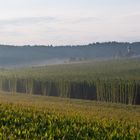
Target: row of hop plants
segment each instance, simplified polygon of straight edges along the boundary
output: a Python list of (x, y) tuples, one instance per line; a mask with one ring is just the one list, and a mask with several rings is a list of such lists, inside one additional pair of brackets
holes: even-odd
[(17, 93), (35, 94), (47, 96), (55, 96), (69, 98), (85, 99), (92, 100), (100, 101), (117, 103), (130, 104), (140, 104), (140, 81), (132, 80), (112, 79), (98, 79), (78, 81), (79, 80), (69, 80), (61, 79), (63, 80), (49, 79), (37, 79), (33, 78), (9, 77), (10, 78), (2, 77), (0, 79), (0, 90), (3, 91), (11, 92), (13, 94), (19, 92)]

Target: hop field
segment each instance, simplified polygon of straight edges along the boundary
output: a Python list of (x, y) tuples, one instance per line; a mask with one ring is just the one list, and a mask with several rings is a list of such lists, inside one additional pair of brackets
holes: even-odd
[(0, 139), (5, 140), (23, 139), (30, 140), (28, 139), (41, 140), (86, 140), (140, 140), (140, 106), (128, 106), (120, 104), (111, 104), (95, 102), (79, 100), (74, 100), (59, 98), (49, 97), (45, 97), (26, 95), (12, 95), (4, 93), (5, 94), (0, 94)]
[(49, 96), (55, 96), (60, 97), (71, 98), (91, 100), (107, 102), (119, 103), (128, 104), (140, 104), (140, 59), (122, 59), (118, 60), (93, 61), (83, 63), (75, 64), (54, 65), (54, 66), (39, 67), (27, 68), (7, 70), (8, 69), (0, 69), (0, 90), (13, 93), (20, 93), (33, 94)]

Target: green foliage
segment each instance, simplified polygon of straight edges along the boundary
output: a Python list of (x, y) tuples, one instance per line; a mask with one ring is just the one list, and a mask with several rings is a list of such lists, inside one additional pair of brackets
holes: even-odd
[(47, 140), (86, 140), (106, 140), (104, 139), (111, 140), (140, 140), (140, 122), (139, 118), (140, 112), (140, 108), (137, 106), (127, 106), (119, 105), (111, 104), (113, 105), (103, 103), (89, 102), (78, 100), (71, 100), (55, 98), (44, 97), (27, 95), (14, 95), (0, 94), (0, 139), (13, 140), (19, 139), (23, 139), (27, 140), (31, 139), (38, 140), (36, 139)]

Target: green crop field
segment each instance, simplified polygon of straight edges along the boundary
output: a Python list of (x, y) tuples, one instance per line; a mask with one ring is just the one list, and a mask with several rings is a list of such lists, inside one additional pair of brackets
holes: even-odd
[(125, 59), (123, 60), (114, 60), (92, 61), (74, 64), (55, 65), (53, 66), (7, 69), (1, 69), (0, 72), (0, 140), (13, 140), (17, 139), (34, 140), (97, 140), (140, 140), (140, 63), (140, 59)]
[(0, 96), (0, 140), (14, 140), (16, 139), (35, 140), (83, 140), (140, 140), (140, 106), (117, 104), (98, 102), (84, 100), (70, 99), (55, 97), (46, 97), (35, 95), (14, 94), (14, 95), (7, 93), (1, 93)]
[(140, 104), (140, 59), (119, 59), (117, 60), (91, 61), (83, 63), (75, 64), (53, 65), (55, 66), (37, 67), (27, 68), (13, 69), (9, 70), (3, 69), (0, 70), (0, 90), (3, 91), (14, 93), (36, 94), (40, 95), (53, 96), (72, 98), (85, 99), (98, 101), (109, 102), (128, 104)]

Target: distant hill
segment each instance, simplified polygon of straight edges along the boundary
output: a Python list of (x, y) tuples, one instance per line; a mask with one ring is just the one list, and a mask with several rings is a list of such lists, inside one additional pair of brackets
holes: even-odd
[(110, 59), (117, 58), (136, 57), (140, 57), (140, 42), (128, 43), (127, 41), (126, 43), (122, 42), (106, 42), (102, 43), (96, 42), (98, 43), (92, 43), (87, 45), (65, 46), (38, 46), (37, 45), (33, 46), (28, 45), (26, 46), (20, 46), (4, 45), (0, 45), (0, 67), (3, 68), (8, 67), (12, 67), (31, 66), (53, 64), (60, 64), (65, 62), (65, 63), (89, 60), (94, 59)]

